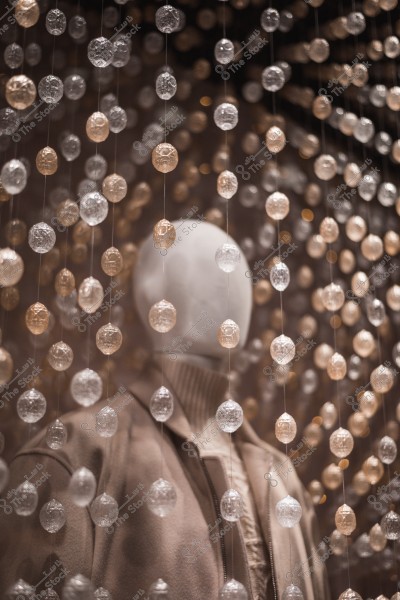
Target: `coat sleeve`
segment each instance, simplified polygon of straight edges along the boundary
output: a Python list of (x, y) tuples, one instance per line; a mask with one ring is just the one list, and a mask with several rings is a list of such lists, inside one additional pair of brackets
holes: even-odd
[[(35, 594), (52, 586), (59, 594), (65, 579), (77, 573), (81, 573), (87, 577), (91, 576), (93, 557), (94, 531), (88, 510), (76, 506), (72, 503), (68, 493), (68, 486), (72, 470), (66, 462), (58, 459), (40, 448), (17, 456), (10, 465), (10, 479), (0, 498), (0, 597), (3, 598), (7, 589), (21, 578), (35, 588)], [(49, 533), (41, 526), (39, 518), (40, 510), (44, 504), (53, 498), (62, 503), (66, 514), (66, 523), (57, 533)], [(18, 516), (18, 498), (15, 494), (15, 489), (27, 478), (35, 485), (38, 495), (38, 504), (33, 514), (29, 516)]]

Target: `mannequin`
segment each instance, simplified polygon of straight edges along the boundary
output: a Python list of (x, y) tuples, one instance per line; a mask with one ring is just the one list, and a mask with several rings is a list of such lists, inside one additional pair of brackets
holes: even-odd
[[(162, 273), (162, 259), (150, 236), (142, 245), (135, 270), (134, 293), (139, 313), (152, 341), (154, 358), (119, 399), (118, 428), (112, 437), (89, 436), (81, 424), (94, 421), (98, 412), (108, 405), (108, 399), (61, 416), (69, 434), (67, 441), (60, 449), (48, 448), (45, 429), (31, 439), (12, 461), (7, 489), (15, 490), (32, 471), (38, 473), (29, 480), (38, 488), (37, 510), (23, 518), (14, 511), (0, 514), (0, 597), (21, 578), (38, 591), (46, 573), (53, 572), (56, 566), (69, 576), (82, 575), (96, 588), (106, 588), (115, 599), (130, 600), (136, 595), (143, 596), (160, 577), (169, 585), (169, 599), (180, 600), (218, 599), (223, 584), (233, 578), (243, 584), (249, 600), (279, 600), (293, 579), (308, 600), (329, 600), (325, 570), (314, 549), (319, 541), (313, 507), (294, 470), (274, 488), (265, 476), (284, 456), (260, 440), (246, 421), (232, 436), (232, 453), (229, 435), (215, 429), (210, 436), (208, 426), (220, 404), (227, 398), (228, 384), (224, 359), (228, 352), (217, 343), (217, 328), (228, 317), (240, 326), (240, 349), (245, 345), (251, 315), (251, 283), (245, 275), (248, 266), (243, 255), (241, 263), (229, 277), (229, 303), (227, 299), (227, 276), (216, 266), (214, 258), (216, 249), (229, 238), (217, 227), (200, 221), (176, 222), (178, 237), (164, 259), (165, 278)], [(94, 523), (90, 508), (75, 505), (69, 489), (72, 473), (84, 466), (93, 473), (96, 483), (95, 497), (106, 494), (118, 504), (118, 519), (109, 524)], [(150, 306), (163, 298), (173, 303), (177, 311), (177, 323), (168, 335), (156, 333), (147, 325)], [(288, 494), (296, 498), (302, 506), (302, 519), (290, 532), (291, 548), (288, 553), (288, 532), (277, 523), (274, 512), (275, 504)], [(161, 478), (167, 479), (177, 495), (168, 515), (162, 518), (149, 509), (149, 494), (153, 484)], [(59, 533), (51, 534), (41, 526), (38, 513), (43, 505), (53, 498), (64, 507), (67, 518)], [(174, 411), (161, 428), (150, 411), (152, 394), (163, 384), (169, 388), (174, 398)], [(234, 486), (239, 489), (244, 502), (243, 517), (233, 526), (221, 517), (220, 501), (226, 490)], [(184, 351), (177, 351), (174, 339), (178, 336), (188, 342)], [(61, 598), (65, 576), (57, 578), (54, 588)], [(36, 481), (42, 472), (47, 474), (43, 484)], [(193, 442), (193, 433), (200, 431), (199, 443)], [(163, 351), (168, 344), (173, 350)]]

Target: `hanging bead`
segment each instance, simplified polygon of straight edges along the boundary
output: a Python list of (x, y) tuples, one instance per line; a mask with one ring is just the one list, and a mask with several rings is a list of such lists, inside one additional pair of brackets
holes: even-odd
[(91, 276), (82, 281), (78, 291), (78, 304), (86, 313), (91, 314), (95, 313), (100, 307), (104, 298), (104, 291), (100, 282)]
[(292, 583), (291, 585), (287, 587), (283, 593), (282, 598), (282, 600), (304, 600), (304, 597), (300, 588), (296, 586)]
[(70, 384), (70, 391), (73, 398), (77, 403), (85, 407), (89, 407), (99, 400), (102, 394), (103, 388), (102, 381), (99, 375), (94, 371), (88, 368), (76, 373), (73, 377)]
[(94, 594), (94, 589), (93, 585), (90, 580), (81, 574), (76, 574), (67, 580), (63, 587), (62, 594), (62, 600), (93, 600)]
[(289, 363), (294, 359), (296, 351), (295, 345), (292, 339), (287, 336), (283, 334), (272, 340), (270, 347), (271, 356), (277, 363), (281, 365), (285, 365)]
[(153, 394), (150, 401), (150, 411), (154, 419), (159, 422), (165, 422), (171, 417), (173, 413), (174, 403), (173, 394), (164, 386), (160, 386)]
[(47, 355), (47, 359), (50, 365), (54, 370), (59, 371), (63, 371), (67, 369), (71, 366), (74, 357), (73, 352), (69, 345), (62, 341), (60, 341), (52, 345)]
[(232, 319), (227, 319), (219, 326), (217, 337), (218, 341), (222, 347), (230, 349), (234, 348), (238, 345), (240, 338), (240, 332), (239, 327)]
[(244, 586), (239, 582), (234, 579), (229, 579), (220, 590), (218, 600), (248, 600), (248, 595), (246, 590)]
[(149, 589), (149, 595), (148, 593), (149, 600), (170, 600), (171, 598), (169, 593), (170, 591), (168, 584), (161, 578), (152, 583)]
[(117, 520), (119, 511), (117, 502), (113, 497), (105, 493), (103, 493), (95, 498), (90, 507), (90, 514), (93, 521), (97, 526), (105, 528), (105, 527), (109, 527)]
[(40, 420), (45, 414), (47, 405), (46, 400), (43, 394), (34, 388), (32, 388), (19, 396), (17, 403), (17, 412), (20, 419), (27, 423), (34, 423)]
[(118, 417), (116, 412), (113, 408), (109, 406), (105, 406), (97, 413), (96, 418), (96, 431), (100, 436), (105, 438), (112, 437), (116, 432), (118, 428)]
[(219, 406), (216, 413), (216, 420), (219, 427), (223, 432), (230, 433), (234, 432), (242, 425), (243, 421), (243, 411), (240, 405), (232, 399), (228, 399)]
[(36, 302), (29, 307), (26, 312), (25, 319), (26, 326), (33, 335), (39, 335), (45, 332), (49, 325), (49, 312), (45, 306), (41, 302)]
[(236, 245), (231, 243), (223, 243), (217, 250), (215, 254), (215, 260), (217, 265), (222, 271), (226, 273), (230, 273), (234, 271), (240, 263), (241, 257), (240, 251)]
[(113, 203), (117, 203), (124, 199), (127, 193), (127, 183), (125, 179), (121, 176), (115, 173), (110, 175), (105, 178), (102, 184), (102, 191), (107, 200)]
[(151, 512), (160, 517), (165, 517), (175, 508), (177, 497), (176, 492), (172, 484), (167, 480), (160, 478), (151, 485), (149, 492), (147, 505)]
[(292, 442), (295, 437), (297, 432), (297, 427), (296, 423), (294, 419), (291, 415), (286, 412), (284, 412), (277, 420), (275, 424), (275, 435), (278, 440), (279, 441), (285, 444)]
[(168, 173), (174, 170), (178, 163), (178, 154), (176, 149), (173, 145), (169, 143), (164, 142), (159, 144), (153, 149), (152, 154), (152, 161), (154, 168), (158, 171), (162, 173)]
[(228, 489), (223, 495), (221, 499), (220, 506), (221, 514), (224, 519), (230, 522), (236, 522), (243, 516), (244, 508), (244, 504), (243, 499), (239, 492), (234, 489)]
[(52, 499), (44, 505), (40, 511), (39, 517), (41, 525), (47, 532), (51, 533), (55, 533), (59, 531), (64, 525), (66, 521), (66, 517), (65, 510), (62, 504), (56, 500)]
[(283, 527), (287, 528), (291, 528), (298, 524), (301, 518), (302, 514), (302, 509), (300, 503), (294, 498), (288, 495), (283, 499), (276, 504), (275, 511), (277, 520), (279, 524)]
[(330, 437), (329, 441), (330, 447), (331, 452), (337, 457), (342, 458), (346, 457), (352, 452), (354, 445), (354, 441), (353, 437), (349, 431), (341, 427), (333, 432)]
[(123, 259), (121, 254), (119, 250), (114, 247), (110, 247), (102, 253), (101, 262), (101, 266), (104, 272), (111, 277), (118, 275), (123, 269)]
[(39, 172), (43, 175), (52, 175), (57, 172), (58, 166), (58, 159), (57, 154), (53, 148), (47, 146), (39, 151), (36, 157), (36, 167)]
[(217, 181), (217, 190), (219, 195), (226, 199), (232, 198), (236, 193), (238, 188), (238, 184), (237, 177), (231, 171), (225, 170), (219, 174)]
[(80, 469), (75, 470), (71, 477), (68, 488), (72, 500), (75, 505), (82, 507), (88, 506), (93, 500), (96, 490), (96, 480), (94, 475), (90, 470), (85, 467), (78, 468)]
[(64, 446), (67, 440), (67, 430), (64, 424), (57, 418), (56, 421), (48, 426), (46, 433), (46, 443), (48, 447), (54, 450), (58, 450)]
[(355, 530), (356, 526), (356, 518), (354, 512), (352, 508), (346, 504), (344, 504), (338, 508), (335, 514), (335, 522), (337, 530), (344, 535), (349, 536)]
[(170, 331), (175, 326), (176, 322), (176, 310), (174, 306), (169, 302), (163, 299), (159, 302), (155, 303), (151, 308), (149, 312), (149, 322), (151, 327), (156, 331), (160, 333), (166, 333)]
[(96, 334), (96, 346), (101, 352), (107, 356), (111, 355), (118, 351), (122, 344), (123, 337), (121, 332), (119, 328), (111, 323), (108, 323), (99, 329)]
[(167, 249), (172, 246), (175, 241), (176, 237), (176, 232), (175, 228), (172, 223), (165, 219), (162, 219), (156, 223), (153, 229), (153, 238), (154, 244), (156, 248)]

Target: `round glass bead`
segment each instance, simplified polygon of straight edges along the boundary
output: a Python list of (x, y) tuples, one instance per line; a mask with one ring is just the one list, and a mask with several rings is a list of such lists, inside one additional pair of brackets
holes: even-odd
[(169, 389), (164, 386), (160, 386), (153, 394), (150, 401), (150, 411), (154, 419), (159, 422), (165, 422), (173, 415), (174, 401), (173, 396)]
[(18, 68), (22, 64), (24, 56), (22, 47), (19, 44), (13, 43), (7, 46), (4, 51), (4, 61), (7, 66), (12, 69)]
[(277, 521), (283, 527), (287, 528), (291, 528), (298, 524), (301, 518), (302, 514), (302, 509), (300, 503), (294, 498), (288, 495), (278, 502), (275, 509)]
[(338, 600), (363, 600), (361, 596), (351, 588), (347, 588), (344, 592), (341, 593)]
[(21, 27), (25, 28), (29, 28), (35, 25), (39, 19), (40, 15), (40, 11), (39, 6), (36, 0), (18, 0), (15, 6), (15, 18), (17, 22)]
[(31, 388), (19, 396), (17, 403), (17, 412), (20, 419), (27, 423), (35, 423), (41, 419), (45, 415), (47, 405), (46, 400), (43, 394), (34, 388)]
[(304, 597), (301, 590), (298, 586), (292, 584), (287, 587), (286, 588), (282, 596), (282, 600), (304, 600)]
[(121, 271), (123, 267), (123, 259), (121, 254), (119, 250), (114, 247), (109, 247), (103, 254), (101, 260), (101, 266), (104, 272), (111, 277), (118, 275)]
[(348, 536), (355, 530), (356, 526), (356, 519), (355, 514), (352, 508), (346, 504), (342, 504), (337, 510), (335, 514), (335, 524), (338, 531), (342, 534)]
[(238, 182), (236, 176), (231, 171), (225, 170), (219, 174), (217, 181), (217, 188), (218, 194), (224, 198), (229, 199), (233, 197), (236, 193), (238, 188)]
[(273, 288), (279, 291), (284, 291), (288, 286), (290, 282), (290, 272), (286, 264), (282, 262), (278, 262), (273, 265), (270, 272), (270, 278), (271, 284)]
[(53, 75), (47, 75), (40, 80), (38, 87), (38, 92), (41, 99), (45, 102), (49, 104), (56, 104), (63, 98), (64, 88), (62, 80), (58, 77)]
[(220, 326), (218, 330), (217, 337), (219, 343), (222, 347), (230, 349), (235, 348), (238, 344), (240, 340), (240, 330), (238, 325), (231, 319), (226, 319)]
[(109, 591), (102, 587), (99, 587), (94, 593), (94, 598), (97, 600), (112, 600), (112, 597)]
[(10, 194), (17, 194), (23, 191), (26, 187), (28, 174), (27, 173), (25, 165), (18, 159), (12, 159), (4, 164), (1, 171), (1, 183), (5, 190)]
[(267, 8), (262, 12), (261, 17), (261, 26), (266, 32), (270, 33), (275, 31), (279, 26), (280, 22), (280, 18), (279, 13), (276, 9), (272, 8)]
[(239, 582), (234, 579), (229, 579), (222, 587), (219, 593), (218, 600), (248, 600), (248, 595), (246, 590), (244, 586)]
[(5, 596), (6, 600), (31, 600), (34, 596), (35, 592), (35, 588), (30, 585), (22, 579), (18, 579), (17, 582), (7, 589)]
[(58, 159), (57, 154), (53, 148), (47, 146), (39, 151), (36, 157), (36, 167), (39, 172), (43, 175), (53, 175), (57, 171), (58, 165)]
[(14, 134), (17, 130), (19, 126), (20, 122), (16, 111), (11, 108), (7, 107), (0, 110), (0, 133), (3, 135), (10, 135)]
[(272, 340), (270, 348), (271, 357), (280, 365), (285, 365), (289, 363), (294, 359), (296, 351), (295, 345), (292, 339), (287, 336), (282, 334)]
[(390, 437), (386, 435), (387, 436), (383, 436), (379, 442), (378, 449), (378, 455), (383, 464), (392, 464), (397, 456), (397, 445), (395, 441)]
[(10, 248), (4, 248), (0, 250), (0, 285), (6, 287), (16, 285), (20, 280), (24, 272), (24, 263), (21, 257), (15, 251)]
[(285, 76), (283, 70), (279, 67), (275, 65), (272, 65), (265, 68), (262, 73), (261, 80), (262, 85), (264, 89), (271, 92), (275, 92), (279, 90), (284, 86), (285, 82)]
[(93, 521), (98, 527), (109, 527), (117, 520), (119, 511), (117, 502), (113, 497), (105, 493), (103, 493), (95, 498), (90, 507), (90, 514)]
[(95, 476), (90, 470), (85, 467), (81, 467), (74, 471), (71, 477), (68, 488), (72, 500), (75, 505), (82, 507), (88, 506), (93, 501), (97, 486)]
[(86, 83), (82, 76), (77, 74), (71, 74), (65, 78), (64, 83), (64, 92), (67, 99), (74, 100), (78, 100), (83, 97), (86, 91)]
[(341, 458), (347, 457), (352, 451), (354, 446), (354, 440), (352, 434), (347, 430), (341, 427), (334, 431), (331, 435), (329, 441), (331, 451), (336, 457)]
[(58, 450), (64, 446), (67, 440), (67, 430), (64, 424), (58, 419), (57, 419), (48, 426), (46, 433), (46, 443), (48, 447), (54, 450)]
[(91, 314), (95, 313), (102, 304), (104, 297), (104, 292), (103, 287), (99, 281), (91, 276), (83, 280), (78, 291), (78, 304), (86, 313)]
[(176, 231), (174, 225), (167, 220), (163, 219), (156, 223), (153, 229), (153, 238), (154, 244), (156, 248), (167, 249), (175, 242), (176, 236)]
[(106, 67), (111, 64), (113, 59), (114, 53), (114, 47), (111, 41), (104, 37), (93, 38), (89, 43), (88, 48), (88, 57), (90, 62), (96, 67), (102, 68)]
[(297, 431), (297, 427), (296, 422), (292, 416), (285, 411), (277, 420), (275, 424), (275, 435), (278, 440), (279, 441), (285, 444), (291, 443), (296, 436)]
[(36, 98), (36, 87), (33, 81), (24, 75), (15, 75), (8, 80), (6, 84), (5, 94), (8, 104), (13, 108), (17, 110), (25, 110), (33, 104)]
[(231, 130), (235, 128), (238, 122), (238, 110), (232, 103), (224, 102), (216, 107), (214, 114), (214, 121), (217, 127), (224, 131)]
[(38, 494), (35, 486), (31, 482), (25, 481), (16, 488), (14, 499), (15, 509), (16, 514), (20, 516), (31, 516), (36, 509), (38, 502)]
[(228, 489), (223, 495), (221, 499), (220, 505), (220, 509), (222, 517), (226, 520), (230, 522), (236, 522), (243, 516), (244, 510), (244, 505), (243, 498), (237, 490), (233, 489)]
[(233, 59), (235, 54), (234, 45), (231, 40), (225, 38), (221, 38), (216, 44), (214, 50), (214, 54), (216, 61), (220, 63), (225, 65), (230, 63)]
[(109, 125), (110, 131), (116, 134), (124, 130), (127, 124), (127, 113), (121, 106), (115, 106), (108, 112), (107, 117), (109, 121)]
[(69, 368), (73, 361), (73, 352), (70, 346), (64, 342), (60, 341), (52, 345), (47, 355), (47, 359), (50, 365), (54, 370), (59, 371), (63, 371)]
[(94, 588), (90, 580), (81, 574), (76, 574), (68, 579), (63, 588), (62, 593), (62, 600), (94, 600)]
[(152, 306), (149, 312), (149, 323), (152, 328), (156, 331), (160, 333), (166, 333), (170, 331), (175, 326), (176, 322), (176, 310), (173, 304), (163, 299)]
[(67, 162), (71, 162), (77, 159), (81, 152), (81, 143), (79, 138), (76, 134), (68, 133), (70, 134), (63, 135), (59, 145), (61, 154)]
[(109, 201), (113, 203), (117, 203), (121, 201), (126, 196), (127, 192), (127, 182), (123, 177), (115, 173), (110, 175), (105, 178), (102, 184), (102, 190), (104, 195)]
[(346, 375), (347, 369), (346, 361), (343, 356), (336, 352), (328, 360), (327, 368), (327, 372), (330, 378), (335, 381), (343, 379)]
[(96, 346), (104, 355), (109, 356), (115, 353), (121, 347), (123, 338), (120, 329), (116, 326), (110, 323), (100, 327), (96, 334)]
[(153, 149), (152, 154), (152, 164), (156, 170), (162, 173), (168, 173), (174, 170), (178, 163), (178, 154), (176, 148), (172, 144), (165, 142), (159, 144)]
[(159, 98), (163, 100), (169, 100), (175, 95), (177, 88), (177, 82), (174, 76), (170, 72), (166, 71), (157, 76), (156, 82), (156, 92)]
[(238, 247), (234, 244), (228, 242), (221, 245), (217, 250), (215, 255), (215, 259), (216, 263), (221, 270), (226, 273), (230, 273), (234, 271), (240, 263), (241, 257), (240, 251)]
[(153, 483), (150, 488), (148, 497), (147, 506), (151, 512), (160, 517), (165, 517), (175, 508), (177, 497), (176, 492), (172, 484), (167, 480), (160, 478)]
[(265, 204), (265, 208), (267, 215), (271, 218), (275, 220), (282, 220), (288, 215), (290, 206), (288, 197), (284, 193), (278, 192), (274, 192), (268, 196)]
[(168, 4), (161, 7), (156, 11), (155, 18), (155, 23), (157, 28), (160, 32), (170, 34), (180, 29), (181, 23), (181, 18), (180, 11)]
[(102, 437), (108, 438), (113, 436), (116, 432), (118, 428), (118, 417), (116, 412), (113, 408), (109, 406), (105, 406), (97, 413), (96, 418), (96, 432)]
[(380, 525), (383, 532), (387, 540), (396, 540), (400, 538), (400, 515), (393, 511), (389, 511), (382, 519)]
[(149, 600), (170, 600), (170, 596), (169, 594), (170, 590), (168, 584), (160, 578), (154, 582), (152, 584), (149, 589), (149, 593), (148, 596)]
[(44, 504), (40, 511), (39, 517), (41, 525), (47, 532), (51, 533), (55, 533), (59, 531), (64, 525), (66, 521), (66, 517), (65, 510), (62, 504), (56, 500), (53, 499), (48, 502)]
[(73, 398), (77, 403), (85, 407), (89, 407), (99, 400), (102, 394), (103, 388), (102, 381), (99, 375), (94, 371), (88, 368), (87, 368), (76, 373), (73, 377), (70, 384), (70, 391)]
[(47, 13), (46, 18), (46, 28), (48, 32), (52, 35), (58, 36), (63, 34), (66, 29), (67, 23), (65, 14), (61, 10), (57, 9), (52, 9)]
[(232, 399), (228, 399), (219, 405), (216, 414), (216, 419), (218, 426), (223, 432), (230, 433), (234, 432), (242, 425), (243, 421), (243, 411), (241, 406), (237, 402)]
[(99, 143), (105, 141), (109, 135), (109, 122), (107, 116), (103, 113), (98, 111), (93, 113), (89, 117), (86, 124), (86, 133), (89, 139), (94, 142)]
[(44, 222), (40, 222), (32, 226), (29, 231), (28, 238), (28, 243), (32, 250), (40, 254), (48, 253), (53, 247), (56, 241), (56, 235), (54, 230), (51, 226)]
[(88, 225), (93, 226), (100, 224), (105, 220), (108, 214), (108, 203), (105, 197), (99, 191), (93, 191), (84, 195), (80, 203), (80, 215), (83, 221), (85, 221)]

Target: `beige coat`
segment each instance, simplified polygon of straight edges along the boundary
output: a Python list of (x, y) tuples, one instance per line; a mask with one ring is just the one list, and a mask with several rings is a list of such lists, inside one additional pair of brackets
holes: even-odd
[[(200, 459), (194, 445), (188, 442), (192, 433), (179, 402), (175, 403), (174, 414), (164, 426), (164, 433), (148, 412), (149, 400), (155, 389), (161, 385), (161, 373), (153, 366), (131, 386), (131, 393), (121, 394), (111, 404), (119, 414), (118, 432), (110, 439), (100, 438), (94, 431), (94, 416), (106, 402), (63, 416), (68, 432), (68, 442), (61, 450), (47, 448), (42, 431), (18, 453), (11, 465), (11, 479), (3, 494), (0, 509), (0, 595), (20, 577), (35, 587), (36, 593), (52, 585), (59, 593), (66, 578), (78, 572), (90, 577), (96, 587), (103, 586), (112, 593), (114, 600), (135, 600), (144, 596), (153, 582), (161, 577), (170, 585), (172, 600), (216, 600), (225, 577), (232, 577), (231, 560), (227, 555), (225, 541), (240, 534), (235, 526), (228, 533), (217, 512), (221, 495), (230, 486), (218, 456)], [(318, 534), (313, 507), (293, 468), (287, 478), (267, 478), (272, 465), (286, 460), (283, 455), (259, 439), (249, 425), (245, 423), (232, 437), (247, 471), (272, 567), (273, 583), (267, 597), (280, 600), (284, 590), (292, 581), (302, 588), (305, 600), (329, 600), (324, 559), (319, 559), (314, 548), (322, 541)], [(106, 529), (94, 526), (87, 508), (80, 508), (72, 504), (67, 488), (72, 473), (83, 465), (94, 473), (98, 484), (97, 495), (104, 491), (116, 499), (120, 508), (118, 522)], [(173, 483), (177, 494), (176, 508), (164, 519), (153, 514), (146, 505), (150, 485), (161, 476)], [(278, 524), (274, 512), (275, 503), (288, 494), (300, 501), (304, 512), (300, 524), (289, 531)], [(17, 504), (12, 492), (26, 477), (36, 484), (39, 495), (39, 506), (31, 517), (15, 515)], [(53, 497), (64, 505), (67, 516), (66, 524), (58, 533), (49, 534), (39, 524), (39, 509)], [(248, 569), (244, 553), (235, 552), (233, 576), (249, 589)], [(243, 547), (243, 540), (237, 539), (237, 547)], [(292, 539), (289, 553), (289, 534)]]

